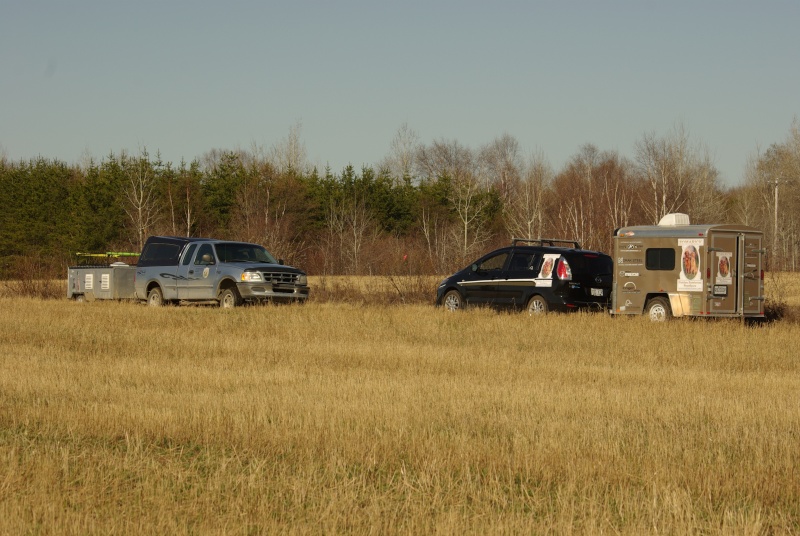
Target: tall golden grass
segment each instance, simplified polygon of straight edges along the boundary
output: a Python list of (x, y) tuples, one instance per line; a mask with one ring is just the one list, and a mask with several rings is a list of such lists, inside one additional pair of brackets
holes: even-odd
[(160, 534), (363, 533), (797, 533), (800, 529), (800, 338), (795, 324), (781, 321), (751, 328), (734, 321), (678, 321), (656, 326), (641, 318), (616, 318), (601, 314), (553, 315), (541, 318), (476, 309), (452, 314), (425, 304), (390, 306), (329, 301), (303, 305), (251, 307), (225, 311), (210, 307), (150, 308), (129, 303), (1, 298), (0, 317), (0, 533), (91, 534), (132, 533)]

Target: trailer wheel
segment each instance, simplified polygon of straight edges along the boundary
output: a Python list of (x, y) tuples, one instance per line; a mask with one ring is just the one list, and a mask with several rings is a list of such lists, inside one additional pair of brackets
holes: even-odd
[(81, 294), (77, 294), (73, 296), (73, 300), (78, 303), (82, 303), (86, 302), (86, 300), (85, 295)]
[(219, 296), (219, 304), (221, 308), (227, 309), (236, 307), (241, 304), (241, 299), (238, 292), (235, 288), (228, 288), (223, 290), (222, 290)]
[(672, 316), (671, 309), (666, 299), (662, 297), (656, 297), (647, 302), (646, 313), (652, 322), (664, 322), (669, 320)]
[(534, 316), (545, 315), (548, 311), (548, 306), (546, 300), (542, 296), (538, 295), (534, 295), (529, 301), (527, 306), (527, 310), (530, 316)]
[(147, 302), (149, 306), (156, 307), (161, 307), (164, 303), (163, 294), (159, 286), (155, 286), (148, 292), (148, 298)]

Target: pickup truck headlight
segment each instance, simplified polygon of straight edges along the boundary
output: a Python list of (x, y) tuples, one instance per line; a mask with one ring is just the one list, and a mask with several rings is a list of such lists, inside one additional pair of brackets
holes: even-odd
[(263, 282), (262, 274), (259, 272), (243, 272), (241, 278), (242, 281), (247, 282)]
[(306, 274), (302, 274), (298, 276), (297, 280), (297, 284), (300, 285), (304, 286), (307, 285), (307, 276)]

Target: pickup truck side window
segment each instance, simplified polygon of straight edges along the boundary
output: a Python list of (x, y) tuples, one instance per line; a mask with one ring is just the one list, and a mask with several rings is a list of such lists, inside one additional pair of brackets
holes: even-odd
[(211, 244), (204, 244), (199, 247), (197, 255), (195, 261), (194, 265), (212, 265), (216, 263), (214, 253)]
[(185, 253), (182, 262), (183, 265), (189, 265), (191, 261), (192, 257), (193, 254), (197, 246), (196, 244), (190, 244)]

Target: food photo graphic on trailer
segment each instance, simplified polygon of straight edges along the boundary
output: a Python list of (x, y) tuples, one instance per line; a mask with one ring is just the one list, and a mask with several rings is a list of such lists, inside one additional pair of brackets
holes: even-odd
[(715, 284), (724, 285), (732, 285), (731, 260), (732, 252), (717, 252), (718, 264), (718, 268), (715, 280)]
[(681, 261), (681, 269), (677, 286), (677, 291), (699, 292), (703, 292), (703, 284), (702, 273), (700, 263), (700, 255), (699, 251), (705, 241), (702, 239), (679, 239), (678, 243), (682, 250)]

